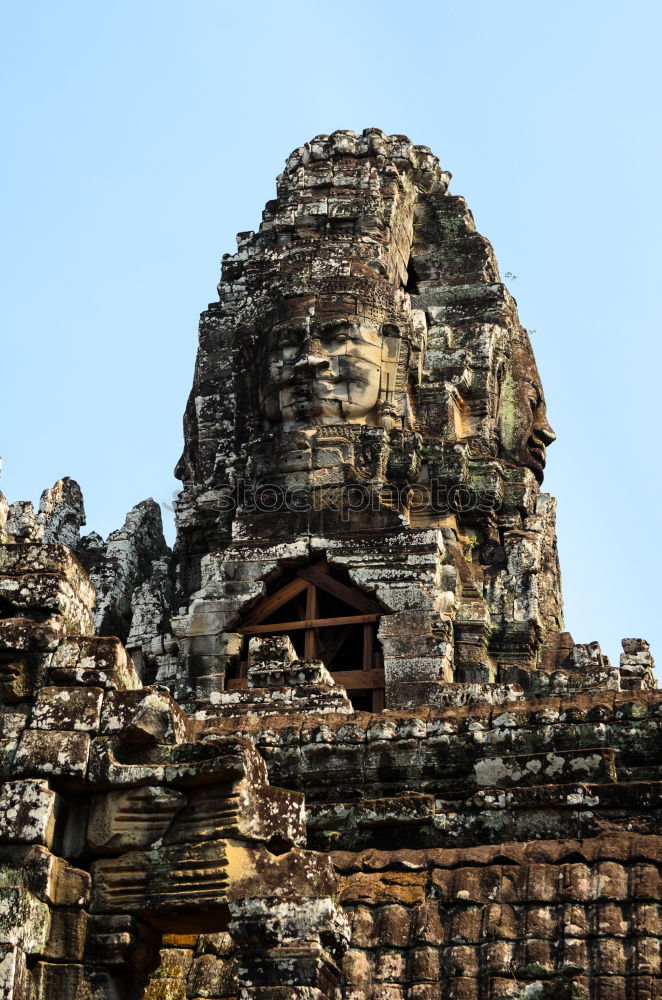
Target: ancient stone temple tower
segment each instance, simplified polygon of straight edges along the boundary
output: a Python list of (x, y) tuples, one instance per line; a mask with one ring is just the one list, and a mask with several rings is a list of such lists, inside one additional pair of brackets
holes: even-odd
[(112, 1000), (500, 1000), (651, 1000), (662, 997), (660, 954), (662, 706), (646, 641), (625, 638), (620, 666), (612, 667), (596, 643), (577, 645), (564, 629), (552, 498), (541, 490), (547, 448), (554, 440), (531, 347), (487, 241), (429, 149), (372, 129), (319, 136), (290, 156), (258, 231), (240, 234), (237, 254), (224, 258), (219, 300), (203, 312), (193, 387), (186, 410), (175, 550), (166, 547), (155, 502), (141, 502), (107, 540), (79, 533), (85, 517), (79, 488), (67, 478), (45, 492), (36, 515), (29, 503), (1, 504), (0, 558), (0, 998)]
[[(550, 679), (572, 645), (563, 633), (552, 501), (538, 491), (552, 432), (527, 334), (519, 323), (514, 302), (501, 282), (490, 244), (477, 233), (463, 199), (447, 194), (448, 178), (428, 149), (374, 130), (319, 138), (291, 156), (258, 232), (239, 235), (239, 253), (224, 260), (220, 302), (203, 314), (195, 379), (185, 417), (185, 449), (177, 470), (184, 486), (178, 505), (179, 584), (187, 600), (186, 614), (172, 624), (188, 667), (177, 671), (178, 697), (219, 705), (219, 694), (247, 674), (248, 650), (239, 638), (276, 621), (297, 620), (289, 630), (299, 658), (323, 660), (362, 709), (384, 707), (396, 709), (456, 703), (483, 683), (491, 700), (502, 701), (517, 690), (549, 691)], [(324, 628), (300, 629), (301, 620), (326, 620)], [(371, 621), (328, 623), (351, 616), (372, 615)], [(232, 653), (227, 633), (237, 636)]]

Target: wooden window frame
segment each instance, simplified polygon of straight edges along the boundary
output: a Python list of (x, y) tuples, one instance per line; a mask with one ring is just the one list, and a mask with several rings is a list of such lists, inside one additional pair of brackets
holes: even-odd
[[(294, 579), (258, 603), (247, 615), (236, 631), (247, 636), (285, 633), (304, 630), (304, 659), (322, 659), (336, 681), (350, 692), (372, 691), (372, 711), (383, 711), (385, 677), (380, 653), (376, 646), (376, 624), (385, 612), (377, 603), (358, 590), (330, 576), (328, 565), (324, 562), (298, 570)], [(361, 625), (363, 629), (362, 663), (360, 669), (333, 670), (332, 663), (352, 628)], [(319, 591), (327, 593), (355, 609), (357, 614), (319, 618)], [(264, 619), (272, 615), (285, 605), (298, 598), (297, 607), (302, 617), (281, 623), (265, 623)], [(228, 690), (246, 688), (247, 663), (242, 663), (239, 677), (228, 681)], [(331, 642), (325, 643), (322, 631), (331, 628), (339, 630)]]

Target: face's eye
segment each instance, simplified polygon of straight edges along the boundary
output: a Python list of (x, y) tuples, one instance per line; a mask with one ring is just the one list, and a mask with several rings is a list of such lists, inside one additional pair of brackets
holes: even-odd
[(290, 330), (281, 330), (276, 336), (274, 341), (273, 350), (279, 350), (298, 346), (300, 339), (296, 331)]
[(352, 329), (348, 326), (344, 324), (336, 326), (332, 326), (325, 329), (322, 334), (322, 338), (325, 343), (342, 344), (351, 339)]

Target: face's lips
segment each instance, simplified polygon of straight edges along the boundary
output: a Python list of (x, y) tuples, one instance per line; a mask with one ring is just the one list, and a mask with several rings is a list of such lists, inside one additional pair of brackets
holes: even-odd
[(533, 471), (539, 484), (542, 484), (546, 460), (546, 447), (537, 437), (531, 436), (527, 443), (526, 449), (528, 460), (527, 464)]
[(331, 384), (338, 382), (340, 378), (331, 374), (327, 371), (321, 372), (306, 370), (299, 370), (293, 372), (290, 378), (286, 380), (285, 384), (294, 385), (303, 385), (324, 382)]
[(334, 387), (338, 383), (335, 381), (316, 379), (298, 380), (288, 383), (286, 387), (291, 394), (296, 397), (307, 397), (312, 395), (321, 391), (332, 392)]
[(528, 448), (529, 452), (540, 465), (544, 467), (546, 463), (546, 447), (540, 442), (535, 439), (529, 439)]
[(295, 371), (290, 378), (284, 381), (283, 385), (294, 391), (323, 387), (332, 388), (337, 385), (343, 385), (365, 386), (371, 381), (357, 373), (352, 376), (345, 374), (334, 375), (328, 371), (318, 371)]

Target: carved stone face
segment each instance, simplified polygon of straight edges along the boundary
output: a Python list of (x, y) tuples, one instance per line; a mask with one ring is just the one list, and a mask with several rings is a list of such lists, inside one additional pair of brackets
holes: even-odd
[(268, 333), (266, 350), (259, 374), (259, 394), (262, 413), (271, 422), (282, 422), (285, 427), (343, 422), (364, 423), (378, 403), (382, 378), (384, 343), (380, 324), (373, 321), (345, 315), (339, 311), (335, 317), (331, 315), (298, 317), (275, 325)]
[(6, 650), (0, 656), (0, 703), (15, 704), (27, 699), (34, 693), (35, 679), (35, 671), (28, 654), (23, 652)]
[(540, 380), (530, 346), (524, 343), (516, 347), (511, 364), (507, 370), (502, 391), (499, 413), (499, 423), (503, 457), (514, 463), (531, 469), (542, 483), (546, 459), (546, 449), (557, 438), (546, 417), (546, 408)]

